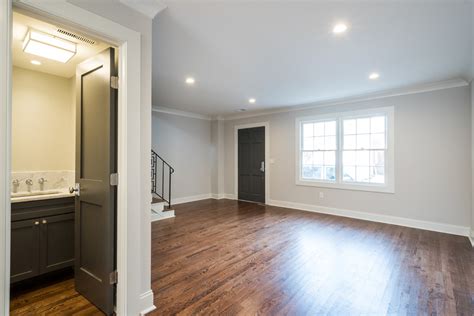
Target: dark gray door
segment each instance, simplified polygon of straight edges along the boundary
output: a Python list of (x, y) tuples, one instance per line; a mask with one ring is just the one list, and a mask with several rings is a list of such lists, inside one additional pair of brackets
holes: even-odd
[(116, 198), (116, 189), (110, 182), (110, 175), (116, 172), (116, 121), (117, 103), (116, 90), (111, 88), (111, 77), (116, 75), (116, 67), (114, 49), (110, 48), (77, 66), (76, 77), (76, 190), (78, 186), (80, 192), (76, 192), (75, 211), (75, 280), (76, 290), (103, 311), (107, 314), (112, 314), (114, 307), (115, 288), (110, 279), (111, 274), (115, 271)]
[(265, 127), (242, 129), (238, 130), (238, 199), (243, 200), (252, 201), (261, 203), (265, 203)]

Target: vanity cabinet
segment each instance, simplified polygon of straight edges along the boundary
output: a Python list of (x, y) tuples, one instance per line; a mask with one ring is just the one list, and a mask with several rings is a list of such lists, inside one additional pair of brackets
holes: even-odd
[(74, 266), (74, 197), (69, 197), (48, 200), (12, 203), (11, 244), (11, 283), (13, 283), (50, 272), (69, 267)]

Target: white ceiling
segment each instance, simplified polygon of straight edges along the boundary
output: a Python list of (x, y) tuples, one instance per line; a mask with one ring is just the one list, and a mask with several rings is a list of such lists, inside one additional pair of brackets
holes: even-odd
[[(95, 41), (94, 46), (69, 37), (57, 32), (59, 28), (72, 32), (69, 30), (19, 13), (14, 11), (13, 16), (13, 43), (12, 47), (13, 59), (13, 64), (18, 67), (24, 68), (68, 78), (74, 76), (76, 71), (76, 65), (110, 46), (86, 35), (86, 37)], [(75, 56), (70, 59), (67, 63), (63, 63), (37, 56), (23, 52), (22, 45), (26, 34), (29, 28), (35, 29), (46, 33), (52, 35), (77, 43), (77, 52)], [(41, 61), (42, 65), (35, 65), (31, 64), (31, 60)], [(85, 35), (73, 31), (74, 34)]]
[[(209, 115), (226, 115), (244, 107), (250, 111), (306, 104), (367, 93), (457, 78), (469, 79), (471, 63), (471, 1), (387, 1), (344, 1), (338, 2), (318, 1), (308, 2), (284, 1), (272, 2), (262, 1), (190, 2), (166, 1), (167, 8), (153, 20), (153, 105)], [(349, 25), (348, 33), (336, 37), (331, 31), (334, 24), (341, 21)], [(184, 82), (187, 75), (197, 78), (195, 86), (187, 86)], [(380, 72), (380, 79), (376, 81), (367, 80), (372, 71)], [(250, 97), (257, 98), (257, 104), (247, 104)]]

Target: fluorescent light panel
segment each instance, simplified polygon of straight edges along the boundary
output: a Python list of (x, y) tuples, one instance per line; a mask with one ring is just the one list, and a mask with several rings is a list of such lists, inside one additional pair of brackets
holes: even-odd
[(24, 40), (23, 44), (23, 48), (24, 52), (32, 54), (57, 61), (64, 63), (68, 62), (76, 53), (77, 50), (76, 43), (71, 42), (51, 35), (34, 30), (29, 30)]

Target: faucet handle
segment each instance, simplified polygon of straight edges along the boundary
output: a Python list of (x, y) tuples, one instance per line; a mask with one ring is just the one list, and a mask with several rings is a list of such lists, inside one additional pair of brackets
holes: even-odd
[(48, 181), (44, 178), (42, 176), (39, 180), (38, 178), (38, 182), (39, 184), (43, 184)]
[(28, 179), (24, 182), (29, 186), (33, 185), (33, 183), (32, 179)]
[(13, 185), (15, 186), (19, 186), (20, 183), (18, 179), (14, 179), (12, 182)]

